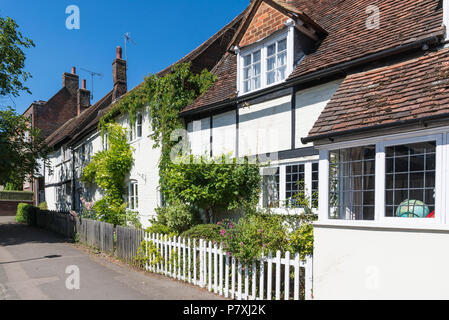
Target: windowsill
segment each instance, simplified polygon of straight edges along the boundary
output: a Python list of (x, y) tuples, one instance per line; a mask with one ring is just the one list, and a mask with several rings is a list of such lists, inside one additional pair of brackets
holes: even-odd
[(421, 223), (417, 223), (414, 221), (404, 221), (402, 224), (398, 221), (362, 221), (340, 220), (328, 220), (324, 221), (318, 221), (314, 222), (314, 226), (320, 228), (330, 228), (353, 229), (375, 229), (392, 230), (415, 231), (445, 231), (449, 232), (449, 225), (440, 224), (438, 221), (432, 221)]
[(143, 137), (138, 137), (140, 138), (137, 138), (133, 140), (128, 142), (129, 144), (133, 144), (143, 139), (141, 138)]
[(270, 85), (266, 85), (261, 87), (257, 89), (246, 92), (238, 92), (238, 97), (244, 97), (248, 95), (254, 94), (258, 92), (262, 92), (264, 90), (269, 88), (274, 87), (277, 85), (279, 85), (285, 82), (288, 77), (288, 75), (285, 79), (271, 84)]

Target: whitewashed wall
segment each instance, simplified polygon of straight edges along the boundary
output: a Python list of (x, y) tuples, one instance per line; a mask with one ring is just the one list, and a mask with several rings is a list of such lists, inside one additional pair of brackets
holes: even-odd
[(291, 149), (291, 96), (288, 95), (283, 97), (264, 102), (259, 104), (255, 104), (248, 107), (239, 109), (239, 156), (253, 155)]
[(222, 154), (230, 154), (231, 156), (235, 156), (236, 144), (236, 111), (230, 111), (228, 112), (213, 116), (212, 139), (212, 152), (213, 156), (218, 156)]
[(202, 119), (189, 122), (187, 126), (188, 136), (189, 142), (190, 140), (191, 153), (195, 155), (205, 155), (209, 156), (210, 152), (210, 136), (211, 132), (210, 123), (210, 116)]
[[(125, 182), (132, 180), (137, 181), (139, 192), (139, 208), (138, 210), (141, 222), (145, 228), (149, 224), (149, 219), (155, 215), (155, 209), (160, 203), (158, 164), (160, 156), (160, 149), (153, 149), (153, 141), (151, 137), (150, 119), (147, 110), (143, 114), (142, 137), (130, 143), (133, 149), (134, 164)], [(52, 210), (59, 210), (61, 207), (61, 200), (65, 203), (65, 207), (71, 208), (71, 196), (65, 196), (58, 200), (56, 196), (58, 187), (53, 185), (72, 178), (72, 158), (62, 161), (61, 151), (59, 150), (49, 155), (50, 164), (53, 170), (53, 175), (49, 175), (47, 169), (45, 179), (46, 182), (45, 195), (48, 207)], [(103, 140), (100, 132), (96, 132), (81, 141), (74, 147), (75, 153), (75, 166), (76, 178), (79, 181), (83, 167), (89, 162), (91, 157), (96, 153), (103, 150)], [(94, 187), (87, 190), (93, 202), (101, 199), (103, 195), (99, 188)], [(84, 143), (86, 154), (86, 162), (80, 166), (80, 156), (81, 148)], [(128, 115), (117, 120), (119, 124), (128, 129), (129, 128)]]
[[(149, 113), (147, 109), (143, 114), (142, 133), (142, 137), (135, 140), (130, 143), (133, 150), (134, 163), (126, 180), (127, 183), (131, 180), (137, 181), (138, 185), (139, 199), (139, 206), (138, 210), (141, 223), (145, 227), (150, 226), (149, 219), (156, 215), (155, 209), (160, 205), (159, 176), (158, 165), (161, 153), (160, 148), (153, 148), (154, 141), (151, 136), (153, 132), (151, 128)], [(129, 128), (128, 116), (120, 118), (119, 122), (124, 128)]]
[(449, 241), (449, 230), (442, 231), (399, 229), (368, 229), (344, 227), (322, 227), (316, 226), (314, 230), (315, 239), (314, 256), (314, 299), (449, 299), (449, 254), (447, 254), (447, 245)]
[(296, 148), (299, 148), (314, 145), (311, 143), (305, 145), (301, 143), (301, 138), (306, 137), (321, 113), (340, 85), (343, 80), (338, 80), (336, 81), (330, 82), (323, 85), (319, 85), (314, 87), (299, 91), (296, 94), (296, 108), (295, 121), (296, 125), (295, 130), (295, 140)]

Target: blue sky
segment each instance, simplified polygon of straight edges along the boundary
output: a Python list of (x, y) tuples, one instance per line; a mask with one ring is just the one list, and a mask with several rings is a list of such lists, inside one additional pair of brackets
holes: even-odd
[[(19, 24), (22, 34), (32, 39), (37, 44), (35, 48), (27, 50), (26, 70), (32, 73), (33, 78), (27, 81), (27, 86), (33, 91), (31, 95), (24, 92), (14, 100), (15, 105), (9, 100), (0, 101), (2, 105), (9, 104), (16, 108), (18, 112), (23, 112), (34, 100), (47, 100), (62, 87), (62, 72), (70, 72), (72, 66), (76, 66), (80, 78), (86, 78), (88, 90), (91, 86), (91, 76), (81, 70), (80, 67), (104, 74), (103, 79), (95, 78), (94, 103), (112, 88), (112, 60), (114, 59), (116, 46), (124, 46), (123, 34), (128, 31), (137, 45), (128, 45), (128, 89), (132, 88), (141, 82), (144, 76), (161, 70), (179, 59), (195, 48), (239, 14), (248, 4), (250, 0), (189, 0), (152, 1), (134, 0), (127, 1), (109, 0), (74, 0), (70, 1), (60, 0), (28, 1), (22, 0), (0, 0), (0, 17), (10, 16)], [(80, 10), (80, 30), (70, 30), (66, 29), (66, 8), (70, 5), (77, 5)]]

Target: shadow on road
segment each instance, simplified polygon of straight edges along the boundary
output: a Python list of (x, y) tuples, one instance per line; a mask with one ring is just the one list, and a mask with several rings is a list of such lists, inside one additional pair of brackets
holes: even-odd
[(27, 243), (62, 243), (66, 242), (65, 239), (60, 236), (41, 229), (36, 228), (14, 222), (13, 218), (11, 219), (5, 219), (3, 216), (0, 220), (0, 246), (10, 246), (22, 244)]

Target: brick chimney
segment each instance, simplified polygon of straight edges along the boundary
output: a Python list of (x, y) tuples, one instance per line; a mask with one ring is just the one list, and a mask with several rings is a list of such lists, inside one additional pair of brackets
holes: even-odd
[(76, 73), (76, 68), (72, 66), (72, 72), (70, 73), (66, 73), (66, 71), (63, 75), (63, 87), (65, 87), (69, 90), (72, 95), (76, 96), (79, 88), (79, 77)]
[(113, 68), (113, 80), (114, 84), (113, 95), (112, 97), (113, 101), (121, 96), (127, 92), (127, 66), (126, 61), (122, 59), (122, 49), (119, 45), (116, 50), (116, 60), (115, 58), (112, 64)]
[(77, 99), (77, 115), (79, 115), (90, 106), (90, 91), (86, 89), (86, 81), (84, 78), (82, 81), (82, 88), (78, 90)]

